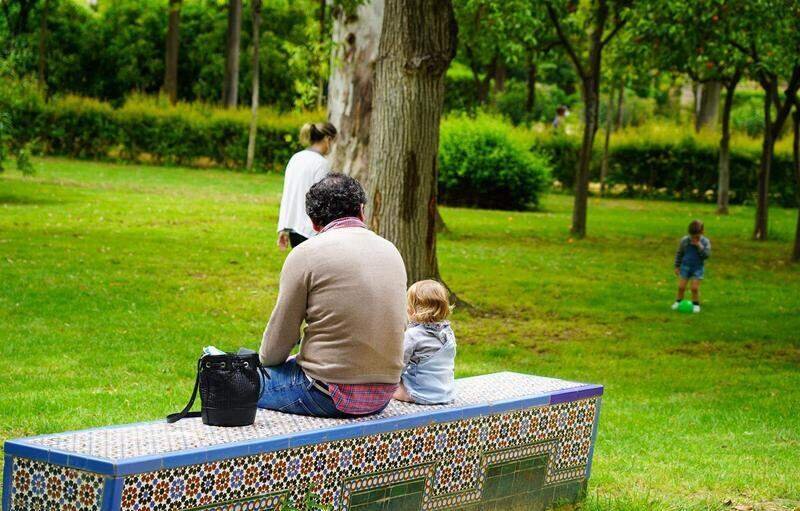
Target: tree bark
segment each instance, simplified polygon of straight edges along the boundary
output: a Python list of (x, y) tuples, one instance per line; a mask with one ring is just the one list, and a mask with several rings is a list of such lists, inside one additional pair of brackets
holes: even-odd
[[(327, 12), (326, 7), (326, 0), (319, 0), (319, 11), (318, 15), (319, 27), (319, 38), (318, 40), (320, 49), (321, 49), (328, 34), (326, 32), (326, 16)], [(317, 102), (316, 105), (318, 110), (321, 109), (324, 103), (324, 84), (325, 82), (324, 77), (320, 71), (318, 78)]]
[(178, 91), (179, 32), (180, 22), (181, 0), (169, 0), (168, 28), (166, 42), (165, 67), (165, 73), (163, 89), (171, 104), (176, 104)]
[(713, 81), (698, 85), (701, 94), (695, 122), (695, 130), (698, 132), (705, 127), (713, 127), (717, 119), (721, 92), (721, 83), (717, 81)]
[(229, 0), (228, 7), (228, 21), (226, 50), (225, 69), (223, 87), (223, 105), (227, 108), (235, 108), (238, 103), (238, 88), (239, 62), (241, 31), (242, 13), (242, 0)]
[(774, 140), (772, 132), (771, 110), (772, 102), (772, 96), (768, 90), (765, 90), (764, 105), (764, 129), (759, 170), (757, 178), (757, 198), (755, 224), (753, 238), (760, 241), (766, 240), (768, 236), (768, 194), (771, 166), (774, 150)]
[(259, 101), (260, 75), (260, 34), (261, 18), (262, 0), (251, 0), (252, 18), (253, 55), (252, 62), (252, 85), (251, 114), (246, 166), (247, 170), (252, 170), (254, 162), (256, 142)]
[(536, 94), (537, 70), (537, 64), (536, 64), (529, 52), (528, 59), (527, 89), (526, 108), (526, 112), (532, 113), (535, 105)]
[(405, 261), (409, 283), (428, 278), (439, 278), (439, 272), (436, 254), (436, 193), (437, 189), (439, 126), (444, 96), (444, 73), (455, 55), (457, 26), (450, 0), (386, 0), (384, 21), (380, 41), (379, 57), (375, 68), (373, 130), (369, 161), (373, 172), (369, 184), (368, 222), (374, 231), (394, 243)]
[(48, 27), (47, 25), (50, 7), (50, 0), (45, 0), (43, 6), (40, 18), (38, 57), (38, 72), (37, 77), (40, 90), (46, 93), (46, 69), (47, 37)]
[(624, 83), (621, 83), (619, 88), (618, 95), (618, 99), (616, 111), (615, 125), (614, 129), (617, 130), (622, 129), (624, 117), (623, 116), (624, 112), (623, 107), (624, 99), (625, 87)]
[(367, 187), (369, 183), (369, 152), (371, 115), (373, 107), (373, 77), (375, 62), (377, 58), (383, 20), (384, 0), (371, 0), (358, 6), (355, 12), (348, 13), (341, 5), (334, 10), (333, 37), (333, 50), (328, 91), (328, 120), (336, 126), (338, 131), (330, 157), (332, 168), (350, 175)]
[(506, 78), (507, 72), (507, 68), (504, 60), (500, 58), (496, 67), (494, 71), (494, 87), (495, 93), (501, 93), (505, 91)]
[(797, 187), (796, 192), (798, 211), (798, 219), (796, 227), (796, 231), (792, 259), (794, 261), (800, 261), (800, 102), (795, 101), (795, 110), (793, 114), (793, 164)]
[(733, 102), (735, 90), (739, 80), (739, 73), (737, 72), (736, 77), (726, 84), (726, 93), (722, 115), (722, 133), (720, 141), (718, 168), (717, 213), (721, 215), (727, 215), (729, 211), (730, 181), (730, 118)]
[(613, 124), (612, 123), (612, 119), (614, 115), (613, 108), (614, 104), (613, 100), (614, 98), (613, 89), (609, 89), (607, 109), (606, 117), (605, 136), (602, 159), (601, 165), (600, 184), (600, 195), (603, 196), (605, 192), (608, 166), (610, 138)]
[(584, 237), (587, 230), (587, 219), (590, 167), (594, 140), (598, 126), (598, 85), (596, 80), (599, 76), (590, 77), (582, 83), (582, 97), (584, 105), (583, 131), (582, 140), (576, 172), (573, 213), (571, 232), (579, 237)]

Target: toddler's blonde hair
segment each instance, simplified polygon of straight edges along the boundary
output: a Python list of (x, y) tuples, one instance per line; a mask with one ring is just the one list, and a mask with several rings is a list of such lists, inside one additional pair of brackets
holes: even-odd
[(408, 290), (407, 297), (409, 320), (416, 323), (434, 323), (443, 321), (448, 318), (452, 310), (449, 300), (448, 292), (444, 285), (434, 280), (425, 280), (414, 283)]

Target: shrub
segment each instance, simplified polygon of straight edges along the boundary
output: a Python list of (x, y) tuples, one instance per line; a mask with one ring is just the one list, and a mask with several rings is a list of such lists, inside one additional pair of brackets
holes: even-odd
[(439, 181), (439, 199), (443, 204), (495, 209), (520, 210), (537, 206), (540, 194), (549, 180), (550, 166), (546, 157), (530, 151), (513, 137), (508, 126), (498, 120), (485, 117), (473, 119), (461, 116), (448, 119), (442, 124), (439, 158), (440, 162)]
[[(101, 101), (74, 96), (54, 98), (46, 104), (33, 89), (20, 86), (9, 94), (0, 82), (0, 110), (8, 113), (11, 128), (8, 136), (14, 149), (19, 150), (35, 140), (40, 151), (47, 154), (96, 159), (114, 158), (132, 161), (145, 160), (157, 163), (188, 165), (214, 165), (226, 167), (244, 167), (246, 159), (249, 121), (249, 109), (225, 110), (199, 103), (170, 106), (164, 98), (133, 96), (121, 107), (116, 109)], [(284, 165), (293, 152), (298, 150), (297, 131), (304, 122), (321, 118), (323, 114), (315, 112), (278, 114), (267, 107), (259, 111), (259, 125), (256, 164), (259, 170), (268, 170)]]
[[(711, 201), (716, 200), (719, 134), (706, 132), (696, 135), (692, 129), (676, 125), (651, 123), (634, 129), (620, 131), (612, 135), (609, 156), (609, 173), (606, 180), (609, 185), (620, 185), (625, 196), (644, 196)], [(731, 203), (752, 203), (757, 184), (757, 172), (760, 155), (760, 140), (734, 135), (731, 145)], [(565, 188), (572, 188), (580, 143), (580, 136), (530, 132), (528, 138), (532, 148), (549, 156), (553, 169), (553, 178), (562, 183)], [(771, 174), (770, 196), (775, 203), (787, 207), (794, 207), (797, 203), (792, 168), (790, 140), (785, 138), (777, 144)], [(595, 140), (590, 176), (593, 181), (599, 181), (602, 146), (602, 131)]]

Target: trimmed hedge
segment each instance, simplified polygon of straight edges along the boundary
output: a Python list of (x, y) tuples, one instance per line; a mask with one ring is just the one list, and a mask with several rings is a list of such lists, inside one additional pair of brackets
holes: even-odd
[[(97, 100), (75, 97), (56, 98), (46, 103), (35, 94), (5, 94), (0, 91), (0, 111), (5, 111), (10, 119), (11, 130), (8, 136), (13, 148), (32, 144), (36, 152), (85, 159), (118, 159), (130, 161), (146, 161), (162, 164), (218, 166), (232, 168), (245, 167), (249, 124), (249, 112), (245, 110), (221, 110), (202, 105), (179, 105), (173, 108), (158, 98), (134, 98), (118, 109)], [(267, 109), (260, 111), (255, 161), (258, 170), (271, 170), (283, 165), (300, 146), (297, 137), (299, 128), (305, 121), (321, 119), (322, 114), (316, 113), (278, 115)]]
[(442, 204), (504, 210), (523, 210), (538, 206), (539, 196), (550, 181), (550, 164), (546, 156), (528, 150), (525, 144), (521, 144), (511, 136), (509, 127), (496, 119), (483, 118), (471, 119), (463, 116), (449, 119), (442, 124), (439, 157), (440, 164), (438, 186), (439, 200)]
[[(608, 186), (620, 185), (624, 196), (671, 198), (715, 202), (718, 176), (718, 134), (695, 135), (693, 131), (681, 128), (654, 130), (644, 128), (613, 134), (609, 154)], [(731, 204), (748, 204), (754, 202), (760, 156), (759, 141), (736, 136), (731, 143)], [(549, 155), (554, 168), (553, 176), (564, 188), (571, 189), (574, 185), (574, 176), (580, 144), (579, 136), (536, 134), (531, 137), (531, 148)], [(784, 142), (776, 147), (771, 172), (770, 196), (773, 203), (786, 207), (798, 206), (795, 192), (797, 188), (793, 172), (791, 152)], [(601, 131), (595, 139), (590, 180), (599, 182), (603, 137)]]

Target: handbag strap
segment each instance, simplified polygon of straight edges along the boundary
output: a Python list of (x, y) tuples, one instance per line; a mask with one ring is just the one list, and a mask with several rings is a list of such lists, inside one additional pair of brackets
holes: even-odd
[(201, 412), (192, 412), (190, 411), (194, 404), (198, 392), (200, 379), (200, 374), (202, 362), (202, 356), (198, 361), (196, 378), (194, 388), (190, 400), (181, 412), (175, 413), (168, 415), (166, 419), (167, 423), (174, 423), (184, 418), (192, 418), (201, 417)]

